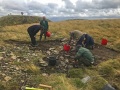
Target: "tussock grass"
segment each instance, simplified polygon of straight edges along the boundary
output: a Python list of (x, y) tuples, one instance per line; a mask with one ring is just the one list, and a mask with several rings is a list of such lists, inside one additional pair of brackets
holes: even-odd
[[(28, 73), (31, 73), (37, 75), (37, 77), (33, 77), (32, 80), (33, 82), (37, 83), (37, 86), (40, 83), (44, 84), (51, 85), (53, 86), (54, 90), (101, 90), (101, 89), (106, 83), (110, 83), (111, 85), (116, 86), (119, 90), (120, 88), (120, 84), (119, 80), (120, 74), (120, 61), (119, 56), (115, 58), (117, 59), (113, 59), (106, 61), (97, 66), (92, 67), (90, 68), (86, 68), (83, 72), (79, 69), (77, 70), (75, 69), (69, 72), (72, 77), (75, 77), (73, 78), (68, 78), (63, 74), (51, 74), (50, 76), (46, 76), (46, 77), (40, 75), (40, 72), (39, 67), (38, 67), (34, 64), (37, 62), (38, 58), (32, 57), (34, 58), (29, 57), (31, 58), (31, 63), (29, 63), (22, 66), (25, 68), (27, 68)], [(104, 38), (108, 39), (108, 43), (106, 47), (107, 47), (120, 51), (120, 19), (113, 19), (109, 20), (73, 20), (57, 22), (49, 22), (49, 30), (52, 34), (52, 36), (48, 39), (66, 38), (66, 37), (69, 38), (69, 32), (77, 29), (83, 32), (90, 34), (94, 39), (96, 43), (101, 44), (101, 39)], [(12, 46), (11, 44), (7, 44), (5, 41), (13, 40), (18, 41), (30, 42), (30, 39), (27, 32), (27, 28), (32, 25), (36, 24), (40, 24), (38, 23), (32, 23), (34, 24), (30, 24), (18, 25), (10, 26), (0, 27), (0, 45), (3, 46), (8, 46), (6, 45)], [(87, 83), (85, 84), (84, 85), (81, 81), (81, 79), (85, 76), (83, 75), (88, 75), (93, 78)], [(17, 55), (22, 56), (22, 53), (16, 52)], [(38, 41), (39, 37), (39, 32), (36, 37)], [(22, 65), (20, 64), (22, 63), (18, 63), (18, 66)], [(0, 87), (3, 87), (2, 83), (1, 85), (0, 83)], [(12, 84), (11, 82), (10, 86)], [(23, 54), (25, 53), (24, 51)], [(14, 81), (13, 84), (15, 83)]]

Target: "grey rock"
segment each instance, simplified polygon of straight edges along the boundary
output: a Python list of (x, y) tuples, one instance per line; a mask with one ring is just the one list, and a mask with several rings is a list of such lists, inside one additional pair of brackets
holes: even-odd
[(0, 60), (3, 60), (3, 57), (0, 57)]
[(60, 41), (64, 42), (68, 40), (67, 38), (64, 38)]
[(6, 81), (8, 81), (12, 79), (10, 76), (7, 76), (3, 79)]
[(51, 55), (51, 52), (49, 51), (45, 52), (49, 55)]
[(60, 62), (62, 66), (66, 66), (65, 62), (64, 61), (60, 61)]
[(64, 57), (62, 56), (59, 57), (60, 60), (64, 60)]

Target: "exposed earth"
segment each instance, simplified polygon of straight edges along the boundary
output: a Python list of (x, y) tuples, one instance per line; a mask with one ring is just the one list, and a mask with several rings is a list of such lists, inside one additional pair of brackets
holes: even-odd
[[(19, 67), (13, 63), (12, 62), (16, 60), (17, 64), (19, 62), (25, 63), (30, 62), (31, 59), (34, 58), (38, 58), (38, 63), (35, 64), (38, 65), (43, 73), (49, 73), (49, 74), (54, 72), (66, 73), (67, 70), (71, 68), (73, 68), (72, 63), (72, 62), (74, 59), (75, 52), (72, 51), (74, 47), (74, 43), (71, 47), (72, 48), (71, 51), (67, 52), (63, 50), (63, 46), (66, 42), (67, 44), (67, 39), (57, 39), (55, 40), (51, 40), (43, 41), (39, 42), (39, 46), (35, 47), (31, 47), (29, 42), (19, 41), (13, 40), (9, 40), (5, 41), (6, 43), (11, 45), (10, 47), (6, 47), (2, 46), (0, 48), (0, 67), (1, 65), (0, 72), (0, 80), (3, 82), (8, 82), (13, 79), (20, 80), (19, 84), (23, 83), (29, 85), (34, 85), (30, 83), (30, 78), (31, 76), (26, 73), (25, 74), (26, 70), (24, 70), (24, 68)], [(102, 62), (107, 60), (116, 58), (116, 57), (120, 56), (120, 52), (107, 48), (106, 47), (101, 45), (95, 44), (95, 46), (93, 50), (91, 50), (91, 51), (95, 57), (96, 61), (96, 65), (97, 65)], [(58, 62), (57, 66), (50, 68), (52, 67), (46, 66), (41, 66), (41, 60), (39, 60), (40, 56), (39, 56), (41, 52), (45, 57), (41, 58), (43, 59), (42, 61), (48, 62), (48, 57), (49, 57), (53, 56), (57, 58), (57, 62)], [(28, 82), (25, 82), (24, 78), (26, 78)], [(18, 54), (22, 53), (21, 54), (21, 55)]]

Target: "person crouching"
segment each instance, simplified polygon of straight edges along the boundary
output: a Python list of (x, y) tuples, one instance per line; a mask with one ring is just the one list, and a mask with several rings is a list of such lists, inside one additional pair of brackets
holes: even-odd
[(90, 66), (94, 64), (94, 57), (92, 53), (91, 53), (89, 49), (85, 48), (80, 45), (76, 46), (76, 52), (77, 52), (74, 59), (76, 64), (77, 61), (79, 65), (83, 65), (82, 64), (85, 66)]
[(79, 45), (83, 45), (81, 46), (89, 49), (93, 49), (94, 44), (94, 40), (93, 39), (90, 35), (86, 34), (83, 34), (79, 39), (76, 44), (76, 46)]

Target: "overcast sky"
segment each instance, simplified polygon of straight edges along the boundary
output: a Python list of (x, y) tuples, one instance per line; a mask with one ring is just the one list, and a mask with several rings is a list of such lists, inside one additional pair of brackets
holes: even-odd
[(22, 11), (23, 13), (24, 11), (24, 15), (44, 16), (49, 17), (47, 18), (60, 17), (64, 17), (62, 18), (68, 17), (79, 18), (77, 17), (84, 18), (117, 18), (115, 17), (120, 18), (120, 0), (0, 0), (0, 16), (4, 16), (9, 14), (11, 13), (13, 15), (20, 15)]

